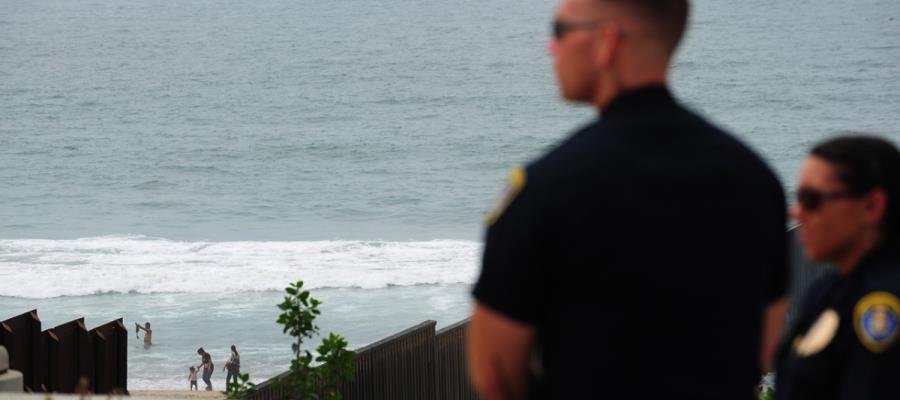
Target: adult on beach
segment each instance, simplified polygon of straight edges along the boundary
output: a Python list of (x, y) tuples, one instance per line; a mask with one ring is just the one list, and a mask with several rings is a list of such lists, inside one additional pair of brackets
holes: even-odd
[(894, 399), (900, 396), (900, 301), (900, 153), (895, 146), (882, 139), (856, 136), (836, 138), (816, 146), (803, 164), (797, 192), (797, 201), (790, 214), (799, 222), (798, 236), (808, 259), (831, 262), (837, 269), (813, 283), (801, 301), (799, 310), (792, 326), (779, 349), (775, 398), (786, 400), (815, 399)]
[(240, 357), (235, 345), (231, 345), (230, 349), (230, 353), (229, 357), (225, 363), (223, 370), (227, 371), (226, 380), (226, 391), (230, 391), (228, 385), (233, 381), (234, 386), (238, 384), (238, 376), (240, 372)]
[(201, 357), (201, 365), (203, 369), (202, 374), (202, 378), (207, 387), (204, 389), (211, 392), (212, 388), (211, 377), (214, 369), (214, 365), (210, 354), (201, 347), (196, 351)]
[(593, 105), (601, 116), (529, 166), (514, 171), (504, 195), (488, 218), (482, 270), (473, 291), (476, 302), (469, 334), (469, 352), (473, 383), (480, 394), (489, 399), (549, 398), (567, 399), (604, 397), (662, 399), (690, 398), (751, 400), (763, 368), (771, 361), (786, 311), (787, 261), (786, 206), (780, 183), (764, 162), (741, 142), (682, 106), (667, 89), (668, 70), (687, 23), (687, 0), (560, 0), (550, 47), (561, 94), (567, 100)]
[(143, 343), (144, 341), (144, 349), (149, 348), (152, 344), (152, 331), (150, 322), (145, 322), (145, 326), (141, 327), (136, 321), (136, 333), (143, 329), (145, 333)]

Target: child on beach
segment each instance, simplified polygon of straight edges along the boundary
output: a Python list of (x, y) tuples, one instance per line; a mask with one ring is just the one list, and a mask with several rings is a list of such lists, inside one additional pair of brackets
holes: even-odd
[(197, 369), (193, 366), (191, 366), (188, 378), (190, 382), (190, 390), (198, 390), (197, 379), (197, 375), (198, 369)]

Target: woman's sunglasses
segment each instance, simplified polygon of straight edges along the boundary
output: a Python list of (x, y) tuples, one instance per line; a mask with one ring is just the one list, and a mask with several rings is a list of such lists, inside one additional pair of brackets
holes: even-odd
[(847, 191), (825, 192), (807, 188), (800, 188), (796, 193), (796, 201), (805, 211), (812, 212), (817, 210), (825, 203), (829, 201), (845, 198), (859, 197)]

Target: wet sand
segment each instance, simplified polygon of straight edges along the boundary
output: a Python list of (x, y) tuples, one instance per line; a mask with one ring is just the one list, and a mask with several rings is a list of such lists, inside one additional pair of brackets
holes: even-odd
[(177, 390), (135, 390), (130, 392), (131, 397), (123, 396), (100, 394), (89, 395), (84, 397), (76, 394), (57, 394), (35, 393), (16, 393), (6, 392), (0, 393), (0, 400), (88, 400), (92, 399), (105, 400), (186, 400), (221, 400), (225, 399), (225, 395), (218, 391), (199, 391)]
[(225, 395), (219, 391), (207, 391), (201, 390), (197, 391), (181, 390), (132, 390), (129, 394), (133, 397), (142, 397), (158, 399), (190, 399), (194, 400), (198, 399), (209, 400), (218, 400), (225, 399)]

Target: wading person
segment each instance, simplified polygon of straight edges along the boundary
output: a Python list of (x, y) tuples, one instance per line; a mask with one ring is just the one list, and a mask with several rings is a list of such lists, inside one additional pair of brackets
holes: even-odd
[(201, 356), (202, 379), (206, 385), (205, 391), (211, 391), (212, 389), (211, 377), (214, 370), (214, 365), (211, 358), (211, 355), (207, 352), (201, 347), (197, 350), (197, 354)]
[(816, 281), (800, 301), (799, 311), (778, 352), (776, 387), (776, 398), (785, 400), (872, 399), (900, 399), (900, 347), (897, 342), (900, 337), (900, 155), (896, 147), (881, 139), (866, 137), (846, 137), (831, 140), (815, 147), (802, 166), (796, 203), (791, 214), (799, 222), (798, 235), (808, 259), (831, 262), (837, 269)]
[(476, 302), (469, 335), (469, 352), (473, 383), (480, 394), (489, 399), (550, 398), (751, 399), (760, 374), (774, 352), (786, 305), (786, 208), (780, 183), (762, 160), (739, 141), (680, 105), (667, 88), (667, 71), (687, 23), (688, 3), (683, 0), (560, 0), (550, 47), (561, 94), (567, 100), (593, 105), (601, 116), (539, 159), (513, 172), (507, 190), (488, 219), (482, 270), (473, 291)]
[(233, 382), (234, 386), (238, 384), (238, 376), (240, 372), (240, 357), (234, 345), (231, 345), (230, 349), (230, 353), (229, 357), (225, 363), (224, 369), (226, 372), (226, 391), (230, 391), (229, 384)]
[(137, 323), (135, 323), (136, 329), (136, 333), (140, 332), (142, 329), (145, 333), (144, 338), (143, 343), (144, 341), (144, 348), (146, 349), (152, 346), (152, 333), (151, 324), (148, 322), (146, 322), (144, 328)]

